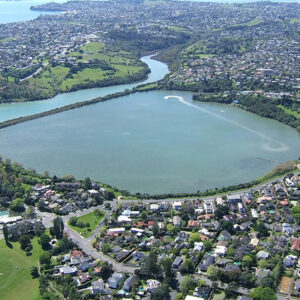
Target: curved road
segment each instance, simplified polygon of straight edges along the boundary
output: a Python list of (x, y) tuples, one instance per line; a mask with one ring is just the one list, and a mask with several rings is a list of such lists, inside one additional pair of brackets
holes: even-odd
[[(113, 211), (116, 207), (118, 203), (135, 203), (139, 200), (114, 200), (110, 201), (111, 205), (111, 210), (106, 210), (103, 205), (82, 210), (62, 217), (65, 227), (64, 231), (82, 250), (95, 259), (99, 259), (107, 262), (113, 265), (114, 269), (120, 272), (134, 273), (137, 267), (126, 266), (122, 263), (118, 263), (113, 259), (106, 255), (94, 249), (91, 243), (104, 225), (105, 223), (105, 219), (101, 222), (92, 234), (88, 239), (83, 238), (79, 233), (69, 227), (68, 227), (67, 223), (70, 218), (74, 216), (78, 217), (93, 211), (97, 209), (103, 209), (106, 213), (106, 219), (109, 219)], [(198, 197), (179, 199), (180, 198), (168, 199), (153, 199), (141, 200), (144, 204), (162, 201), (167, 202), (173, 202), (183, 200), (188, 201), (192, 201), (196, 199), (212, 199), (216, 197), (217, 196), (203, 197)], [(41, 212), (36, 209), (37, 215), (41, 217), (46, 228), (47, 227), (51, 227), (53, 224), (53, 219), (57, 216), (51, 213)], [(271, 180), (270, 181), (256, 186), (252, 188), (232, 193), (233, 194), (238, 194), (250, 192), (254, 190), (257, 190), (268, 184), (281, 180), (284, 176)]]

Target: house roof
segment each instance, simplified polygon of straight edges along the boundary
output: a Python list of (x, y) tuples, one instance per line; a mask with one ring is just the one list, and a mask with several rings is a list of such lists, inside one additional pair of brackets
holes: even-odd
[(300, 251), (300, 239), (296, 238), (292, 239), (292, 245), (291, 250), (293, 250)]

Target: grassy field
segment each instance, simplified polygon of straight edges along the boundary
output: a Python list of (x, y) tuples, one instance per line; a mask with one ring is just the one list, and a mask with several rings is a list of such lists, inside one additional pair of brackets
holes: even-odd
[(213, 300), (223, 300), (225, 299), (225, 295), (224, 291), (217, 290), (214, 295), (212, 299)]
[(78, 218), (78, 220), (80, 220), (84, 222), (85, 223), (89, 223), (90, 225), (89, 227), (85, 227), (81, 228), (77, 226), (73, 226), (68, 223), (69, 226), (73, 229), (78, 232), (84, 237), (86, 238), (90, 236), (105, 216), (105, 212), (104, 211), (100, 211), (101, 213), (102, 214), (98, 216), (93, 212), (86, 214)]
[(39, 279), (32, 279), (30, 272), (32, 265), (37, 266), (39, 257), (42, 251), (38, 242), (38, 238), (34, 238), (32, 241), (33, 248), (31, 256), (26, 256), (26, 253), (20, 249), (20, 243), (12, 243), (13, 247), (12, 249), (7, 247), (4, 240), (0, 240), (0, 299), (11, 300), (16, 300), (20, 299), (25, 300), (36, 300), (41, 299), (39, 292)]
[(298, 23), (300, 23), (300, 18), (291, 18), (290, 21), (291, 24)]
[(297, 118), (300, 118), (300, 113), (296, 112), (298, 111), (292, 110), (291, 110), (285, 107), (286, 106), (278, 105), (278, 107), (285, 111), (285, 113), (292, 115)]
[(205, 58), (213, 56), (212, 54), (207, 54), (206, 51), (207, 50), (205, 45), (202, 44), (201, 41), (199, 41), (192, 45), (182, 51), (181, 56), (181, 57), (183, 60), (188, 59), (198, 59)]
[(248, 26), (254, 26), (259, 24), (264, 21), (260, 18), (254, 18), (254, 19), (248, 22), (238, 24), (234, 24), (234, 25), (228, 27)]
[(97, 68), (92, 68), (87, 65), (85, 68), (71, 74), (71, 69), (65, 65), (51, 66), (50, 64), (36, 76), (28, 79), (29, 83), (41, 90), (42, 97), (43, 96), (51, 97), (60, 92), (65, 92), (74, 89), (74, 86), (89, 87), (91, 83), (103, 85), (106, 81), (117, 79), (118, 80), (123, 80), (130, 75), (136, 74), (143, 70), (144, 67), (135, 55), (129, 52), (122, 50), (111, 49), (103, 43), (97, 42), (91, 42), (82, 46), (78, 51), (74, 51), (67, 54), (67, 56), (75, 58), (77, 63), (87, 63), (91, 61), (98, 60), (104, 62), (109, 66), (113, 68), (112, 70)]

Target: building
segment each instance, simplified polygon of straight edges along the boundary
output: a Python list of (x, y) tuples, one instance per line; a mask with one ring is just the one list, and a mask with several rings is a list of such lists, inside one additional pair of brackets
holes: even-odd
[(204, 200), (203, 207), (207, 215), (208, 214), (214, 214), (215, 210), (215, 203), (214, 199), (207, 199), (209, 200)]
[(115, 272), (108, 280), (109, 287), (115, 289), (119, 288), (118, 287), (118, 284), (123, 280), (124, 276), (124, 274), (119, 273)]
[(132, 275), (126, 279), (123, 286), (124, 291), (129, 292), (131, 290), (132, 286), (137, 279), (137, 277)]
[(262, 250), (258, 252), (257, 255), (257, 259), (261, 260), (259, 259), (265, 259), (265, 260), (271, 255), (267, 252)]
[(174, 202), (173, 205), (173, 209), (177, 211), (181, 211), (182, 207), (182, 203), (180, 202)]
[(162, 284), (158, 281), (153, 279), (150, 279), (146, 281), (147, 285), (148, 291), (151, 292), (155, 289), (159, 287)]
[(173, 268), (178, 269), (181, 264), (182, 264), (183, 260), (181, 257), (176, 257), (174, 261), (173, 262), (172, 267), (175, 267)]
[(179, 216), (174, 216), (173, 219), (173, 225), (176, 227), (180, 227), (181, 225), (181, 220)]
[(99, 280), (94, 281), (91, 283), (92, 293), (95, 294), (106, 294), (108, 293), (108, 289), (107, 289), (105, 284), (102, 279), (97, 279)]

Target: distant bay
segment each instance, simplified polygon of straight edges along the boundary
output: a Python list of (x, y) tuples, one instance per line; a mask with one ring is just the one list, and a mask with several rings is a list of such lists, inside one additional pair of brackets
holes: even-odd
[[(39, 5), (44, 3), (51, 2), (52, 1), (42, 0), (36, 0), (32, 1), (0, 1), (0, 24), (10, 23), (15, 22), (21, 22), (35, 19), (41, 15), (46, 15), (46, 14), (50, 15), (62, 13), (60, 12), (54, 12), (38, 11), (34, 11), (29, 8), (32, 6)], [(58, 1), (54, 1), (57, 2), (65, 2), (64, 0), (60, 0)]]

